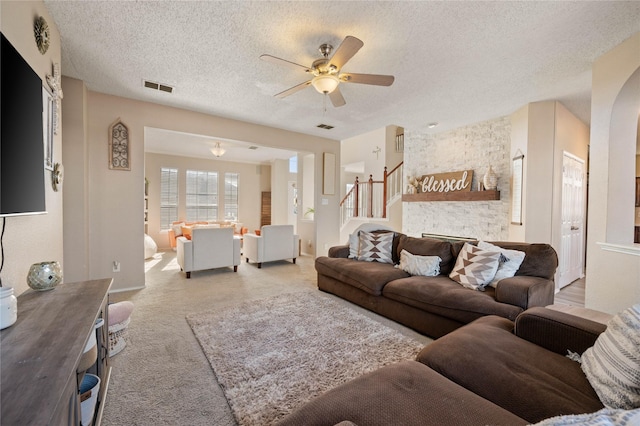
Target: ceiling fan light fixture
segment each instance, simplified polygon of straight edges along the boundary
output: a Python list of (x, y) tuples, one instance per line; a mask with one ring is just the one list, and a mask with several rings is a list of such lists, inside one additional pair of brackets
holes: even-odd
[(336, 89), (340, 82), (338, 78), (334, 75), (327, 74), (323, 74), (317, 76), (312, 79), (311, 83), (318, 92), (322, 94), (328, 94), (332, 92)]
[(219, 157), (221, 157), (227, 151), (221, 147), (219, 142), (217, 142), (215, 147), (210, 150), (214, 156)]

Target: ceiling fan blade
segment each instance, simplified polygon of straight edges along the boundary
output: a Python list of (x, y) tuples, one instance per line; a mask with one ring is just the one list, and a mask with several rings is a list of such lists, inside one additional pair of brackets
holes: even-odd
[(269, 62), (280, 65), (283, 65), (291, 67), (295, 67), (296, 69), (300, 68), (304, 69), (305, 72), (311, 72), (310, 68), (293, 62), (276, 57), (271, 55), (265, 54), (264, 54), (260, 56), (260, 59)]
[(362, 74), (352, 73), (344, 73), (340, 75), (340, 80), (345, 82), (363, 84), (383, 86), (389, 86), (393, 84), (394, 80), (394, 76), (388, 75)]
[(334, 65), (338, 70), (342, 68), (358, 51), (359, 49), (363, 47), (363, 42), (357, 38), (352, 36), (347, 36), (340, 45), (337, 49), (329, 62), (330, 65)]
[(311, 85), (311, 80), (305, 82), (292, 87), (286, 90), (275, 95), (273, 95), (277, 98), (283, 98), (295, 93), (301, 90), (310, 85)]
[(343, 106), (347, 103), (346, 102), (338, 87), (335, 88), (333, 92), (329, 93), (328, 95), (334, 107), (339, 107)]

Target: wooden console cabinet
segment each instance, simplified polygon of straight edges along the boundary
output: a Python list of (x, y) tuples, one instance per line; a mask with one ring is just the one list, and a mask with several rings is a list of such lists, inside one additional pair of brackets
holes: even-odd
[[(99, 425), (107, 390), (110, 372), (108, 350), (108, 293), (113, 279), (102, 279), (73, 283), (64, 283), (49, 291), (39, 292), (29, 290), (18, 297), (18, 315), (16, 323), (0, 332), (0, 423), (8, 425), (80, 425), (81, 419), (79, 387), (85, 372), (77, 373), (77, 367), (91, 332), (97, 334), (98, 355), (97, 362), (88, 370), (102, 379), (93, 425)], [(98, 318), (104, 318), (104, 326), (95, 331), (95, 323)]]

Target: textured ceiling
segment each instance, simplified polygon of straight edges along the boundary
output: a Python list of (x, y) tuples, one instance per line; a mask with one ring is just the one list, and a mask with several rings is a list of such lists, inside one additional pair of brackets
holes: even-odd
[[(393, 124), (409, 129), (427, 131), (426, 124), (439, 121), (440, 125), (429, 132), (438, 132), (511, 113), (530, 102), (558, 99), (587, 124), (590, 119), (591, 65), (595, 59), (640, 30), (640, 2), (556, 2), (552, 1), (504, 2), (300, 2), (88, 1), (44, 1), (61, 32), (64, 75), (84, 80), (90, 90), (173, 106), (339, 140)], [(328, 101), (325, 113), (323, 96), (310, 87), (281, 100), (272, 95), (309, 79), (303, 71), (262, 61), (258, 57), (266, 53), (308, 66), (319, 57), (318, 46), (324, 42), (338, 46), (347, 34), (360, 38), (365, 45), (343, 68), (347, 72), (395, 75), (395, 83), (389, 87), (340, 84), (347, 105), (335, 109)], [(144, 88), (141, 83), (146, 79), (176, 87), (173, 95)], [(335, 126), (331, 131), (316, 128), (319, 123)]]

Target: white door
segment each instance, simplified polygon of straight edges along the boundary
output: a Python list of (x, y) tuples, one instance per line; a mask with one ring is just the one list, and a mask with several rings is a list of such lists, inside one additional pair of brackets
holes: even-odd
[(559, 287), (561, 288), (583, 277), (584, 263), (585, 209), (585, 196), (586, 190), (585, 161), (566, 152), (563, 155), (562, 213), (561, 248), (559, 255)]

